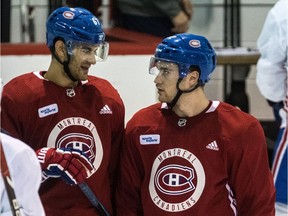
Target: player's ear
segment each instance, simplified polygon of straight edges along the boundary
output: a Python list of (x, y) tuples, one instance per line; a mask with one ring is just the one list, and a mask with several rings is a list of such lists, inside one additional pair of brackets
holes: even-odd
[(185, 76), (187, 77), (185, 77), (187, 81), (188, 81), (191, 86), (193, 86), (198, 82), (199, 78), (199, 72), (196, 70), (192, 70)]
[(199, 76), (199, 72), (197, 70), (193, 70), (189, 72), (182, 80), (179, 84), (179, 88), (182, 90), (188, 90), (194, 87), (198, 82)]
[(61, 61), (62, 62), (66, 60), (67, 56), (66, 48), (65, 43), (61, 40), (57, 40), (55, 43), (55, 53)]
[(199, 75), (199, 71), (195, 70), (193, 70), (189, 73), (191, 74), (190, 80), (191, 78), (194, 82), (194, 79), (197, 83), (198, 82), (200, 74)]

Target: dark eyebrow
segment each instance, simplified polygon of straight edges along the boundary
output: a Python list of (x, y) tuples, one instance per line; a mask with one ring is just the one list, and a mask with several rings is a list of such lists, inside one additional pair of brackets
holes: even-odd
[(87, 51), (92, 52), (96, 52), (98, 49), (98, 47), (91, 46), (87, 45), (83, 45), (82, 44), (81, 49), (85, 49)]
[(92, 48), (91, 47), (84, 45), (82, 45), (81, 48), (82, 49), (90, 50), (91, 52)]

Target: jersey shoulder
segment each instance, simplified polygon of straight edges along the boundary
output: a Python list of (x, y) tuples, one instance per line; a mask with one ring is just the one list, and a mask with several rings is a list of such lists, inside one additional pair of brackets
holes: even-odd
[[(211, 116), (210, 120), (214, 122), (215, 121), (220, 121), (222, 125), (230, 125), (234, 127), (238, 125), (239, 127), (243, 127), (243, 125), (249, 126), (252, 124), (260, 124), (258, 120), (252, 115), (240, 110), (240, 109), (227, 103), (218, 101), (211, 101), (211, 103), (207, 110), (197, 116), (193, 117), (194, 121), (197, 119), (197, 121), (205, 121), (206, 117)], [(128, 121), (127, 126), (138, 127), (136, 126), (152, 125), (159, 124), (162, 118), (166, 118), (175, 114), (169, 109), (165, 103), (157, 103), (152, 105), (151, 105), (144, 108), (135, 113), (132, 118)], [(149, 118), (146, 117), (149, 116)]]
[(256, 125), (260, 126), (260, 123), (258, 119), (250, 114), (243, 111), (236, 107), (225, 102), (220, 102), (220, 103), (216, 110), (215, 111), (217, 115), (217, 117), (222, 123), (222, 125), (226, 125), (227, 127), (236, 128), (238, 127), (241, 128), (249, 127), (253, 125), (256, 126)]
[[(126, 127), (127, 129), (128, 130), (137, 127), (145, 126), (149, 126), (157, 124), (159, 124), (160, 119), (163, 117), (163, 108), (164, 105), (161, 103), (156, 103), (141, 109), (136, 112), (127, 123)], [(167, 111), (171, 112), (168, 110), (167, 110)]]
[(98, 93), (104, 97), (109, 98), (118, 102), (122, 104), (123, 102), (121, 97), (118, 91), (108, 80), (98, 77), (93, 76), (89, 76), (88, 78), (88, 82), (84, 85), (91, 86), (92, 86), (98, 90)]
[(43, 90), (43, 83), (45, 79), (41, 76), (39, 71), (37, 72), (30, 72), (16, 77), (9, 81), (3, 88), (3, 98), (8, 97), (19, 102), (23, 101), (23, 102), (31, 100), (38, 94), (40, 94), (41, 90)]
[[(39, 71), (35, 71), (26, 73), (23, 74), (18, 76), (11, 79), (5, 86), (5, 87), (10, 89), (14, 86), (21, 87), (26, 87), (33, 88), (35, 85), (35, 83), (38, 83), (39, 79), (42, 80), (44, 80), (44, 77), (40, 74), (43, 72)], [(30, 84), (30, 85), (27, 84), (31, 83)]]

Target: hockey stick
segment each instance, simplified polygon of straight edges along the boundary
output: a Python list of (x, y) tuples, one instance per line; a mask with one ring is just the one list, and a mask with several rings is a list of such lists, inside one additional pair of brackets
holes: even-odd
[(4, 183), (7, 193), (11, 209), (13, 216), (20, 216), (20, 207), (16, 198), (16, 197), (12, 181), (10, 176), (9, 169), (7, 165), (7, 163), (2, 145), (2, 141), (0, 138), (0, 149), (1, 167), (1, 171)]
[(108, 212), (105, 208), (97, 198), (90, 188), (87, 183), (84, 182), (79, 184), (78, 185), (82, 191), (86, 196), (94, 207), (95, 207), (97, 211), (100, 215), (101, 216), (110, 216)]

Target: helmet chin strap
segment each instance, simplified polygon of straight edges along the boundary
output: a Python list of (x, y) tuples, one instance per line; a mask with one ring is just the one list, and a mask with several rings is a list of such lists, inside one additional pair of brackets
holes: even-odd
[(64, 71), (66, 73), (70, 80), (73, 80), (71, 81), (75, 82), (79, 80), (75, 79), (71, 73), (71, 72), (68, 65), (69, 65), (70, 60), (70, 56), (67, 51), (68, 60), (63, 62), (61, 62), (61, 61), (57, 55), (55, 53), (53, 48), (50, 48), (51, 52), (53, 56), (59, 63), (63, 65)]
[(181, 90), (179, 87), (179, 85), (183, 78), (179, 78), (177, 82), (177, 90), (178, 90), (176, 95), (171, 102), (172, 103), (167, 103), (168, 106), (172, 109), (176, 104), (180, 97), (183, 93), (188, 93), (193, 91), (199, 87), (200, 87), (200, 85), (199, 80), (195, 86), (188, 90)]
[(63, 65), (64, 69), (64, 71), (68, 76), (70, 79), (71, 80), (74, 82), (78, 81), (79, 80), (75, 79), (71, 73), (71, 72), (68, 65), (70, 61), (70, 55), (68, 55), (68, 60), (63, 62), (64, 63), (59, 62)]

